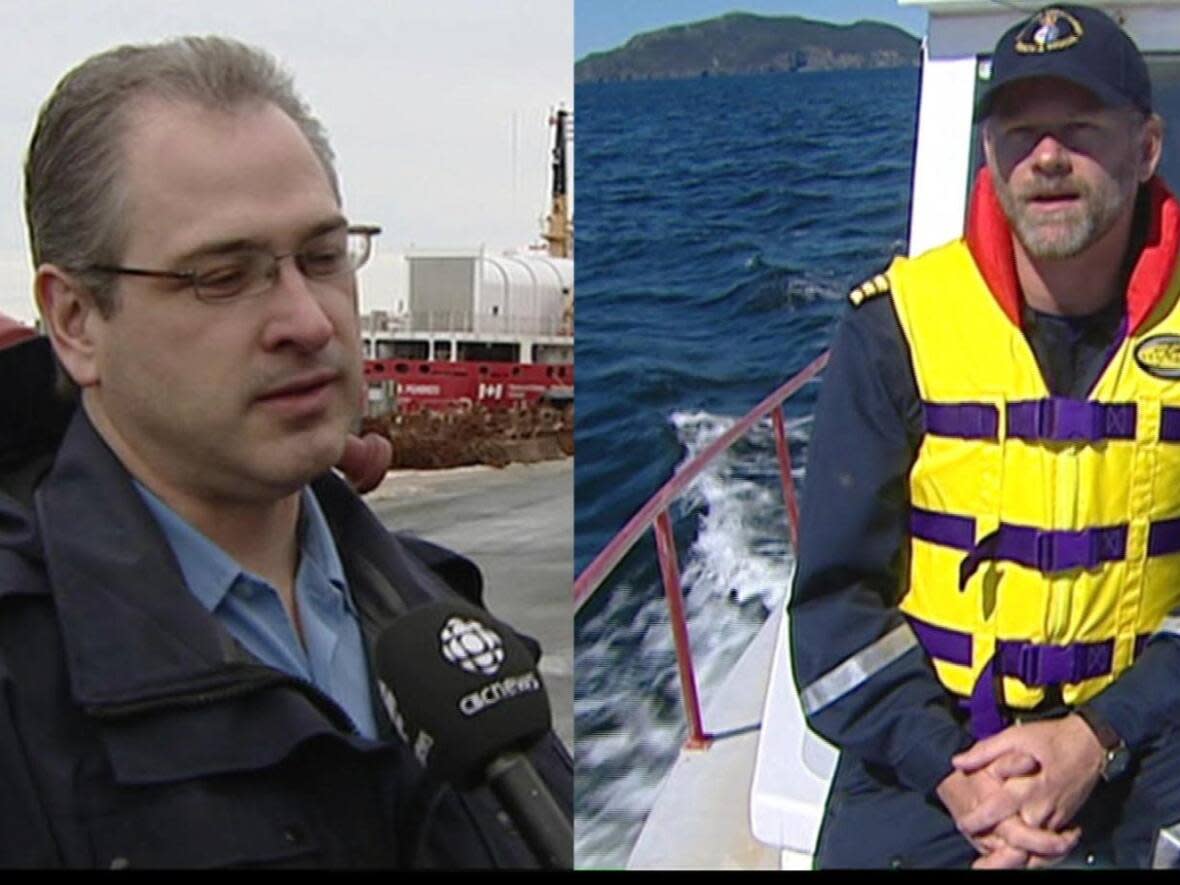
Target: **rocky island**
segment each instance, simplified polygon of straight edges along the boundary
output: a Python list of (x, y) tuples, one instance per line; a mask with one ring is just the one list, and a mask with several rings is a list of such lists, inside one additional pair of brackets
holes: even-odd
[(900, 28), (879, 22), (860, 21), (850, 25), (836, 25), (793, 16), (765, 16), (736, 12), (705, 21), (668, 27), (637, 35), (616, 49), (590, 54), (575, 63), (575, 82), (588, 82), (659, 79), (836, 69), (913, 67), (919, 64), (920, 41)]

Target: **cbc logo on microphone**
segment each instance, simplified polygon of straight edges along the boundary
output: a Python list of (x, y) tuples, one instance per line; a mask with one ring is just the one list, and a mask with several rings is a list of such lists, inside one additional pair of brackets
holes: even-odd
[(448, 619), (440, 633), (441, 649), (444, 659), (470, 673), (492, 676), (499, 670), (505, 656), (502, 639), (497, 633), (478, 621), (464, 619), (456, 616)]

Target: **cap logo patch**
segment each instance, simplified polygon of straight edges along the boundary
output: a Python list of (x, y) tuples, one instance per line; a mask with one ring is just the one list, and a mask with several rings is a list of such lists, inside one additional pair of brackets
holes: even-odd
[(1080, 40), (1083, 34), (1083, 28), (1077, 18), (1060, 9), (1046, 9), (1030, 21), (1016, 37), (1015, 48), (1017, 52), (1027, 54), (1036, 54), (1061, 50), (1074, 45)]

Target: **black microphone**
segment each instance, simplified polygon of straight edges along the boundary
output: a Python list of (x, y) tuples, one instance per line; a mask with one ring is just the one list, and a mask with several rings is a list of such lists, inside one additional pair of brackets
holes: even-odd
[(486, 781), (540, 862), (551, 868), (573, 869), (573, 837), (570, 819), (522, 751), (550, 730), (551, 717), (548, 699), (532, 656), (512, 630), (485, 611), (465, 603), (447, 601), (418, 606), (396, 620), (377, 640), (375, 660), (380, 694), (397, 731), (423, 766), (440, 780), (465, 788)]

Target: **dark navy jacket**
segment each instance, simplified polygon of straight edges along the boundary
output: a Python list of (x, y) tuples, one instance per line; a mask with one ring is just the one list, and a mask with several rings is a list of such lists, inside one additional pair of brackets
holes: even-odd
[[(25, 418), (0, 417), (0, 473), (15, 478), (0, 503), (0, 866), (175, 867), (260, 864), (306, 866), (529, 866), (531, 857), (486, 787), (460, 792), (428, 780), (374, 702), (383, 740), (374, 744), (355, 735), (344, 712), (314, 686), (258, 663), (191, 596), (161, 531), (130, 484), (128, 474), (84, 416), (50, 404), (46, 388), (16, 396), (9, 386), (0, 395), (0, 414), (25, 409)], [(405, 608), (457, 594), (478, 603), (481, 579), (475, 565), (454, 554), (412, 538), (392, 536), (342, 481), (330, 473), (312, 484), (337, 543), (361, 619), (370, 660), (374, 639)], [(567, 809), (572, 805), (572, 769), (568, 756), (552, 732), (531, 756)], [(52, 366), (44, 339), (19, 346), (21, 365)], [(69, 426), (58, 448), (44, 422), (68, 420)], [(0, 351), (0, 371), (17, 359), (11, 351)], [(18, 499), (35, 485), (32, 507)], [(42, 438), (14, 432), (22, 423)]]
[[(802, 689), (902, 623), (897, 605), (906, 544), (908, 475), (924, 430), (924, 419), (906, 344), (889, 296), (874, 297), (846, 316), (835, 337), (815, 416), (802, 509), (799, 561), (789, 604), (795, 681)], [(812, 728), (892, 781), (928, 795), (951, 770), (950, 756), (972, 744), (962, 713), (938, 681), (922, 648), (914, 648), (808, 719)], [(1135, 750), (1180, 723), (1180, 641), (1152, 641), (1132, 668), (1088, 704)], [(1023, 326), (1050, 391), (1055, 395), (1083, 397), (1102, 367), (1123, 313), (1121, 302), (1092, 317), (1069, 319), (1025, 311)]]

